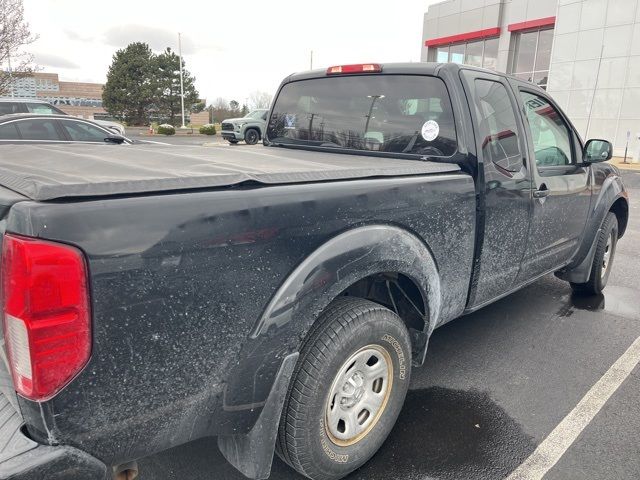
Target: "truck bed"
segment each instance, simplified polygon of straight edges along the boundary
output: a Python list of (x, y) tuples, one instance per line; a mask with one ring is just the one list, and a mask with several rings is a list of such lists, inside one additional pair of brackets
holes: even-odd
[(297, 149), (255, 147), (251, 148), (227, 147), (212, 148), (192, 147), (170, 147), (157, 145), (105, 146), (75, 144), (71, 145), (12, 145), (0, 146), (0, 185), (31, 199), (40, 201), (67, 198), (126, 195), (232, 186), (251, 181), (263, 184), (288, 184), (365, 178), (416, 175), (458, 172), (460, 167), (453, 164), (389, 158), (314, 152)]

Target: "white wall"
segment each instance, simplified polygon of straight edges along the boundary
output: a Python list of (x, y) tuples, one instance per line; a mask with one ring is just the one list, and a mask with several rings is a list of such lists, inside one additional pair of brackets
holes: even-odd
[(568, 114), (584, 138), (602, 138), (613, 141), (616, 155), (623, 155), (627, 131), (631, 132), (630, 150), (635, 152), (640, 146), (636, 137), (640, 132), (640, 0), (560, 0), (557, 11), (556, 32), (552, 53), (548, 90)]
[(555, 16), (558, 0), (448, 0), (431, 6), (424, 16), (421, 61), (427, 61), (428, 55), (428, 49), (424, 44), (426, 40), (444, 37), (497, 27), (501, 27), (498, 58), (498, 71), (507, 72), (510, 50), (514, 48), (511, 39), (511, 34), (508, 30), (509, 24)]

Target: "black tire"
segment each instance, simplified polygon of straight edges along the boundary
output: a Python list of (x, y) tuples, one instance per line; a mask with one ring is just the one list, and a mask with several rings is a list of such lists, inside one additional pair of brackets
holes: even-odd
[(233, 140), (229, 139), (228, 142), (233, 145), (237, 144), (240, 142), (237, 140)]
[(617, 219), (614, 213), (609, 212), (606, 216), (601, 229), (596, 239), (597, 244), (589, 278), (587, 282), (583, 283), (571, 283), (572, 289), (577, 293), (588, 295), (596, 295), (601, 293), (607, 284), (615, 254), (618, 236), (618, 224)]
[[(342, 297), (333, 302), (321, 315), (304, 344), (290, 384), (281, 419), (276, 449), (279, 456), (298, 472), (314, 480), (331, 480), (341, 478), (363, 465), (376, 453), (392, 429), (404, 402), (409, 383), (411, 367), (411, 351), (409, 335), (401, 319), (395, 313), (380, 305), (360, 298)], [(379, 391), (375, 393), (377, 380), (366, 380), (353, 395), (353, 405), (342, 407), (342, 395), (348, 382), (341, 384), (345, 377), (361, 374), (359, 368), (366, 369), (365, 363), (358, 363), (363, 367), (346, 366), (355, 355), (365, 355), (361, 359), (367, 358), (372, 348), (383, 361), (380, 366), (389, 380), (379, 384)], [(329, 412), (328, 407), (339, 415), (351, 408), (358, 423), (355, 428), (367, 428), (341, 446), (338, 439), (331, 436), (330, 427), (326, 425)], [(368, 384), (376, 395), (385, 397), (380, 406), (372, 415), (369, 424), (367, 419), (360, 423), (361, 414), (368, 411), (362, 406), (367, 397)], [(338, 388), (338, 393), (329, 399), (334, 388)], [(379, 360), (374, 360), (373, 369)]]
[(252, 128), (245, 130), (245, 143), (248, 145), (255, 145), (258, 141), (260, 137), (259, 131), (253, 128)]

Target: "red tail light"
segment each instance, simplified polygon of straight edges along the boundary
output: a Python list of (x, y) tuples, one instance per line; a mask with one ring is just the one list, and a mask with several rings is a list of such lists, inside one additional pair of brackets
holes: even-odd
[(3, 241), (1, 274), (3, 309), (3, 325), (9, 363), (16, 391), (21, 395), (32, 400), (45, 400), (53, 396), (82, 369), (89, 359), (91, 347), (91, 324), (86, 266), (83, 254), (77, 249), (67, 245), (7, 234)]
[(356, 73), (374, 73), (381, 72), (382, 68), (380, 64), (375, 64), (355, 64), (335, 66), (329, 67), (327, 70), (327, 75), (343, 74)]

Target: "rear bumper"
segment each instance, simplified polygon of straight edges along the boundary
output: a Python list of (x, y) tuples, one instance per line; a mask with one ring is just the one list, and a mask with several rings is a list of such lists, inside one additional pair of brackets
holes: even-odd
[(28, 438), (22, 431), (22, 420), (19, 414), (4, 394), (0, 393), (0, 479), (23, 480), (60, 480), (64, 479), (75, 480), (105, 480), (109, 478), (106, 465), (93, 457), (75, 448), (67, 446), (51, 446), (41, 445)]

